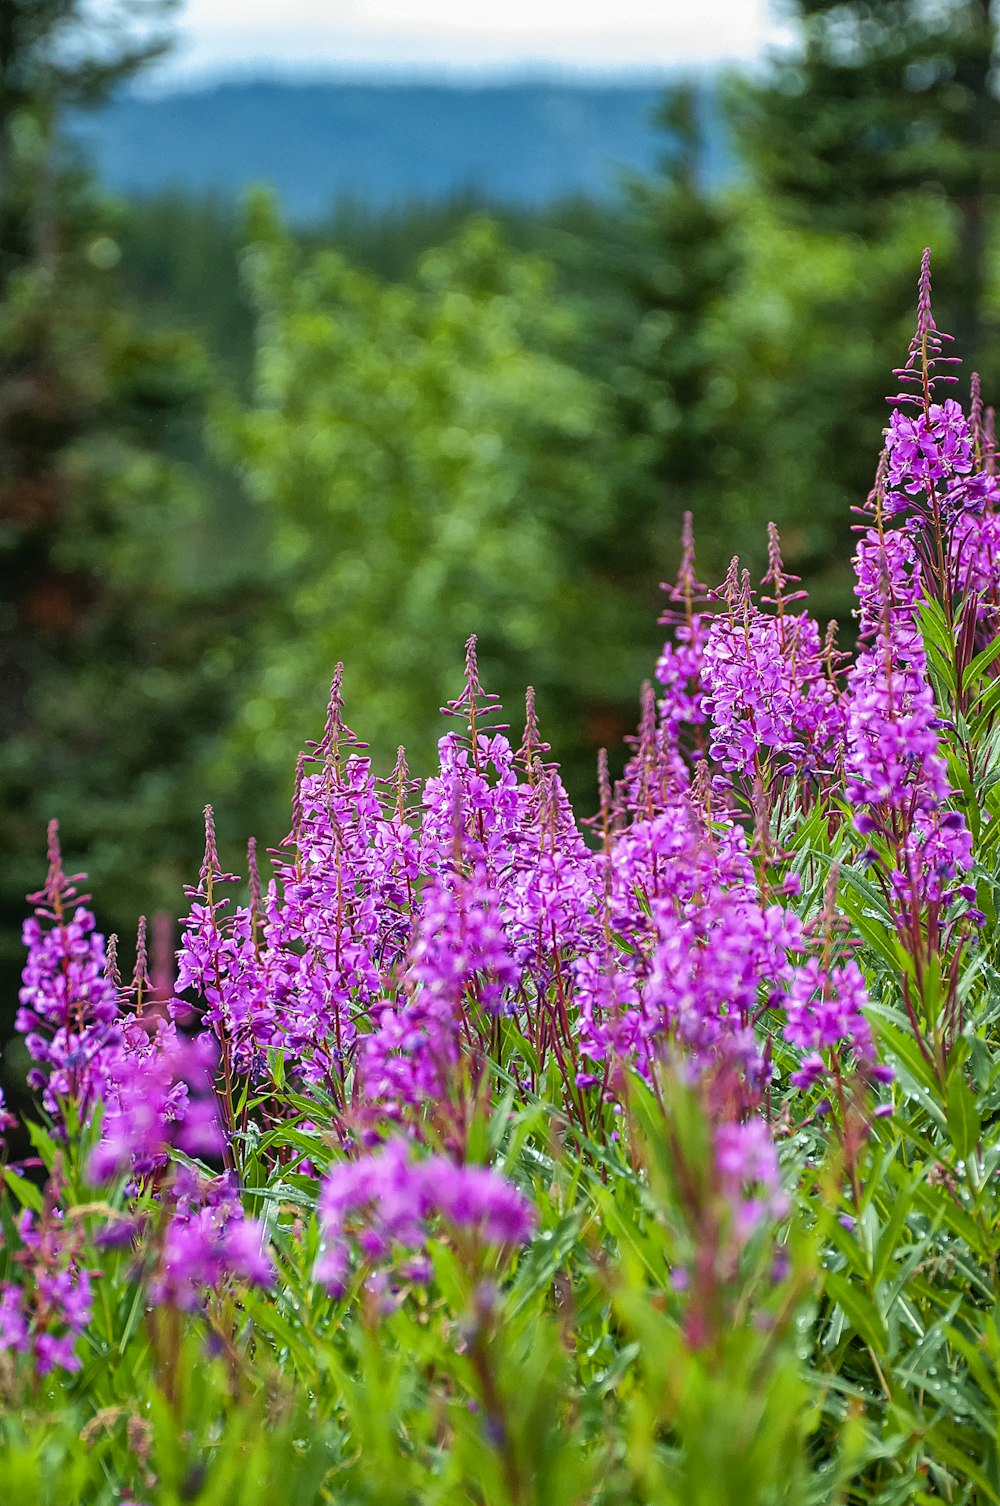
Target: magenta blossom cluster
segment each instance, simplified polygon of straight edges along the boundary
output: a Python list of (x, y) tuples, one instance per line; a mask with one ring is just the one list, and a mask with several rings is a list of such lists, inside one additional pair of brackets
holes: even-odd
[(713, 619), (706, 638), (700, 674), (705, 693), (701, 704), (712, 728), (711, 755), (726, 773), (735, 773), (751, 783), (772, 773), (811, 777), (834, 770), (841, 755), (844, 730), (843, 704), (831, 679), (818, 625), (807, 612), (768, 615), (758, 610), (746, 573), (727, 593), (729, 610)]
[(26, 1208), (16, 1224), (21, 1247), (14, 1257), (21, 1280), (0, 1285), (0, 1351), (32, 1355), (36, 1371), (43, 1376), (56, 1368), (71, 1372), (81, 1368), (76, 1347), (90, 1320), (93, 1301), (91, 1274), (80, 1262), (81, 1231), (68, 1230), (62, 1212), (49, 1201), (39, 1216)]
[(856, 807), (935, 810), (953, 795), (937, 733), (938, 713), (922, 649), (904, 653), (897, 638), (880, 632), (873, 646), (860, 652), (849, 680), (847, 797)]
[(886, 1080), (885, 1071), (877, 1062), (866, 1010), (868, 1003), (867, 989), (860, 968), (854, 960), (825, 968), (817, 957), (811, 957), (794, 972), (785, 1003), (786, 1019), (786, 1037), (804, 1053), (800, 1066), (790, 1079), (796, 1087), (807, 1088), (825, 1076), (829, 1063), (822, 1053), (853, 1051), (857, 1059), (871, 1068), (876, 1078)]
[(164, 1217), (154, 1249), (155, 1261), (147, 1286), (153, 1302), (189, 1311), (201, 1306), (206, 1293), (216, 1290), (232, 1279), (256, 1285), (270, 1285), (275, 1271), (267, 1250), (264, 1226), (244, 1212), (235, 1181), (229, 1175), (207, 1180), (185, 1167), (179, 1170), (164, 1200)]
[[(949, 517), (964, 508), (981, 512), (984, 498), (978, 488), (966, 486), (965, 479), (974, 469), (974, 446), (970, 425), (959, 403), (952, 398), (941, 403), (933, 403), (913, 417), (897, 409), (892, 413), (886, 441), (888, 496), (886, 509), (889, 513), (902, 512), (915, 505), (933, 510), (936, 504)], [(905, 497), (896, 495), (901, 489)]]
[(862, 529), (856, 556), (861, 646), (848, 678), (846, 796), (855, 809), (858, 832), (878, 839), (887, 855), (888, 878), (897, 900), (911, 917), (925, 906), (944, 907), (958, 897), (974, 901), (974, 890), (960, 880), (971, 864), (972, 838), (956, 798), (939, 732), (939, 713), (930, 679), (921, 625), (923, 604), (938, 608), (948, 622), (966, 618), (974, 632), (962, 637), (966, 652), (975, 647), (975, 629), (996, 627), (990, 604), (997, 602), (1000, 559), (995, 551), (997, 486), (983, 442), (976, 387), (971, 420), (955, 399), (932, 400), (942, 339), (930, 314), (929, 255), (924, 256), (918, 329), (902, 379), (921, 387), (920, 398), (906, 392), (895, 402), (917, 408), (915, 415), (896, 406), (886, 432), (886, 446), (869, 503), (871, 521)]
[(405, 1280), (425, 1280), (430, 1272), (425, 1251), (431, 1225), (435, 1221), (482, 1244), (511, 1248), (531, 1238), (536, 1223), (533, 1206), (515, 1187), (486, 1166), (457, 1164), (444, 1155), (418, 1156), (405, 1141), (393, 1140), (373, 1153), (335, 1166), (322, 1186), (318, 1205), (323, 1246), (316, 1270), (317, 1278), (335, 1292), (343, 1292), (355, 1257), (369, 1270), (393, 1264)]
[(719, 1124), (714, 1135), (715, 1164), (723, 1191), (732, 1209), (736, 1236), (742, 1243), (765, 1221), (781, 1220), (788, 1215), (790, 1203), (782, 1187), (775, 1143), (766, 1123), (760, 1118), (754, 1117), (743, 1121)]
[(140, 1180), (166, 1167), (174, 1147), (189, 1156), (219, 1159), (226, 1144), (212, 1082), (218, 1054), (210, 1038), (185, 1039), (168, 1021), (155, 1016), (146, 1020), (130, 1018), (122, 1026), (123, 1045), (108, 1076), (101, 1140), (90, 1157), (89, 1174), (95, 1182), (104, 1182), (124, 1172)]
[(64, 1104), (72, 1100), (82, 1112), (105, 1095), (108, 1071), (120, 1044), (118, 993), (108, 973), (104, 937), (96, 931), (94, 917), (77, 893), (77, 880), (64, 873), (58, 839), (58, 824), (50, 823), (48, 846), (49, 870), (44, 889), (28, 898), (35, 904), (35, 915), (24, 922), (23, 937), (27, 955), (22, 974), (16, 1028), (23, 1034), (28, 1051), (39, 1066), (31, 1071), (30, 1084), (42, 1092), (44, 1106), (57, 1122), (62, 1120)]
[[(659, 1060), (676, 1049), (707, 1065), (720, 1054), (740, 1063), (752, 1095), (764, 1093), (768, 1071), (759, 1026), (765, 1013), (781, 1011), (796, 971), (812, 946), (789, 903), (791, 876), (779, 895), (762, 891), (745, 823), (714, 786), (694, 779), (674, 713), (659, 708), (651, 689), (644, 693), (640, 729), (618, 790), (606, 789), (599, 846), (587, 842), (538, 731), (531, 700), (520, 746), (495, 724), (499, 707), (480, 685), (471, 641), (464, 690), (447, 713), (466, 722), (440, 739), (438, 773), (415, 788), (402, 766), (384, 783), (343, 721), (340, 674), (335, 680), (326, 734), (299, 767), (292, 834), (276, 856), (274, 878), (264, 893), (228, 911), (210, 823), (202, 877), (179, 954), (179, 1002), (215, 1040), (229, 1073), (264, 1081), (267, 1051), (281, 1051), (287, 1072), (332, 1094), (345, 1111), (359, 1107), (416, 1125), (421, 1113), (459, 1105), (482, 1073), (497, 1019), (511, 1018), (533, 1049), (513, 1066), (529, 1089), (555, 1060), (573, 1117), (588, 1117), (583, 1095), (596, 1087), (605, 1101), (616, 1100), (622, 1070), (654, 1077)], [(793, 760), (804, 779), (835, 767), (842, 725), (841, 694), (804, 615), (786, 614), (774, 631), (784, 647), (782, 682), (795, 687), (799, 731), (780, 739), (781, 762)], [(756, 715), (746, 692), (739, 704), (700, 692), (713, 737)], [(778, 699), (763, 690), (754, 705), (778, 718)], [(710, 681), (714, 669), (702, 662), (698, 679)]]

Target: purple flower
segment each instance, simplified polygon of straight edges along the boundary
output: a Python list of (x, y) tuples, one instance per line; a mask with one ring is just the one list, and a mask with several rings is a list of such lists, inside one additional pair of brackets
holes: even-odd
[(715, 1166), (732, 1211), (736, 1235), (741, 1241), (747, 1239), (761, 1223), (785, 1217), (791, 1204), (782, 1190), (776, 1150), (769, 1128), (762, 1119), (755, 1117), (742, 1122), (719, 1124), (715, 1131)]
[(952, 793), (937, 736), (937, 711), (921, 653), (906, 656), (895, 639), (881, 632), (873, 647), (861, 650), (848, 679), (847, 770), (846, 796), (855, 807), (878, 806), (897, 809), (914, 804), (937, 804), (948, 800)]
[(923, 655), (917, 620), (917, 606), (922, 594), (919, 567), (912, 537), (905, 529), (868, 528), (861, 534), (854, 559), (860, 635), (865, 639), (891, 632), (896, 650), (906, 649), (906, 658)]
[(811, 956), (794, 970), (784, 1002), (786, 1016), (784, 1035), (789, 1042), (807, 1053), (799, 1069), (792, 1077), (793, 1085), (802, 1088), (810, 1087), (826, 1069), (819, 1051), (829, 1048), (852, 1048), (860, 1061), (873, 1062), (874, 1052), (870, 1028), (864, 1011), (868, 1002), (866, 984), (857, 963), (852, 961), (825, 969), (817, 958)]
[(370, 762), (342, 721), (339, 666), (331, 692), (326, 734), (309, 759), (300, 760), (292, 834), (275, 858), (275, 879), (265, 898), (255, 972), (268, 1013), (259, 1002), (254, 1006), (257, 1018), (273, 1021), (272, 1043), (285, 1049), (287, 1066), (309, 1082), (342, 1083), (356, 1047), (360, 1021), (370, 1017), (385, 995), (385, 982), (404, 961), (411, 942), (411, 908), (420, 871), (417, 838), (404, 803), (410, 786), (402, 760), (384, 792), (379, 790)]
[(260, 960), (256, 932), (257, 918), (251, 909), (239, 906), (230, 917), (225, 914), (230, 900), (219, 892), (234, 882), (236, 876), (222, 872), (218, 860), (212, 808), (205, 807), (206, 847), (198, 888), (186, 890), (192, 904), (183, 926), (177, 961), (176, 991), (194, 998), (175, 1000), (172, 1011), (177, 1018), (187, 1018), (193, 1006), (202, 1024), (213, 1032), (235, 1071), (247, 1072), (255, 1053), (275, 1041), (274, 1012)]
[(681, 560), (675, 584), (663, 586), (672, 605), (662, 613), (660, 622), (673, 628), (672, 637), (664, 646), (656, 667), (656, 678), (665, 690), (659, 707), (663, 722), (675, 739), (681, 725), (701, 725), (706, 718), (702, 703), (701, 673), (708, 619), (695, 610), (695, 603), (705, 599), (707, 587), (696, 578), (693, 515), (686, 511), (683, 519)]
[(790, 1081), (792, 1085), (806, 1092), (823, 1078), (828, 1069), (824, 1059), (818, 1052), (810, 1052), (803, 1057), (797, 1070), (790, 1074)]
[(719, 890), (706, 896), (702, 905), (679, 917), (671, 908), (658, 909), (659, 931), (643, 1012), (645, 1017), (644, 1032), (652, 1036), (664, 1034), (681, 1043), (697, 1057), (710, 1058), (720, 1050), (742, 1056), (752, 1074), (757, 1050), (750, 1030), (758, 1011), (789, 970), (788, 952), (802, 947), (801, 927), (796, 916), (778, 906), (763, 907), (757, 897)]
[(704, 648), (702, 676), (706, 692), (703, 703), (711, 724), (711, 754), (723, 768), (751, 780), (765, 759), (778, 772), (814, 774), (835, 768), (843, 741), (843, 715), (838, 692), (827, 676), (818, 626), (806, 612), (769, 618), (746, 601), (734, 613), (714, 619)]
[(12, 1350), (23, 1353), (27, 1352), (30, 1346), (29, 1331), (29, 1324), (23, 1308), (21, 1291), (16, 1285), (5, 1284), (0, 1287), (0, 1350)]
[(124, 1032), (125, 1045), (111, 1077), (101, 1139), (91, 1156), (88, 1171), (93, 1180), (101, 1183), (124, 1171), (143, 1178), (167, 1164), (172, 1146), (192, 1156), (218, 1156), (224, 1148), (224, 1139), (212, 1086), (212, 1074), (218, 1054), (213, 1042), (206, 1037), (190, 1041), (179, 1035), (173, 1025), (159, 1019), (149, 1029), (144, 1022), (132, 1021)]
[(660, 709), (664, 722), (676, 732), (683, 726), (700, 726), (708, 719), (704, 708), (701, 678), (707, 632), (707, 618), (696, 613), (690, 622), (676, 625), (672, 640), (665, 643), (655, 668), (656, 679), (663, 688)]
[(432, 1221), (436, 1219), (483, 1242), (507, 1247), (529, 1240), (536, 1224), (534, 1208), (515, 1187), (486, 1167), (454, 1164), (447, 1156), (416, 1157), (408, 1144), (396, 1139), (368, 1156), (333, 1167), (322, 1187), (318, 1209), (324, 1246), (316, 1269), (317, 1278), (336, 1291), (344, 1290), (354, 1249), (370, 1264), (405, 1257), (410, 1270), (428, 1271), (426, 1266), (415, 1267), (411, 1261), (425, 1251)]
[(947, 399), (941, 404), (932, 403), (927, 411), (911, 417), (897, 410), (892, 413), (886, 436), (887, 477), (890, 487), (901, 488), (911, 497), (919, 493), (933, 495), (939, 483), (950, 484), (972, 471), (974, 458), (971, 429), (960, 405), (954, 399)]
[(35, 915), (23, 924), (23, 939), (28, 954), (24, 965), (15, 1024), (34, 1060), (44, 1066), (31, 1072), (28, 1082), (42, 1090), (43, 1105), (59, 1124), (63, 1119), (63, 1101), (72, 1101), (82, 1114), (104, 1096), (108, 1075), (121, 1044), (117, 988), (108, 973), (108, 963), (103, 936), (96, 931), (94, 917), (78, 898), (76, 885), (82, 875), (70, 878), (63, 870), (58, 838), (58, 825), (54, 820), (49, 827), (49, 871), (44, 889), (30, 898), (36, 905)]
[(59, 1186), (50, 1181), (45, 1205), (39, 1217), (27, 1209), (20, 1217), (17, 1225), (22, 1247), (13, 1254), (20, 1280), (0, 1286), (0, 1348), (32, 1355), (37, 1373), (43, 1375), (56, 1368), (72, 1372), (81, 1368), (75, 1351), (76, 1343), (90, 1321), (93, 1302), (91, 1275), (79, 1262), (82, 1228), (68, 1229), (55, 1201)]
[(176, 1178), (166, 1204), (166, 1223), (157, 1264), (148, 1283), (151, 1299), (182, 1310), (195, 1310), (201, 1303), (204, 1293), (233, 1278), (258, 1285), (269, 1285), (275, 1272), (265, 1248), (264, 1227), (244, 1214), (234, 1183), (226, 1176), (207, 1183), (185, 1168)]
[(975, 899), (975, 886), (961, 886), (958, 881), (970, 871), (973, 857), (972, 838), (961, 812), (942, 810), (936, 806), (929, 809), (918, 809), (905, 837), (900, 854), (900, 864), (890, 875), (894, 891), (905, 905), (915, 904), (919, 908), (932, 904), (948, 904), (957, 892), (967, 890), (966, 897)]
[(979, 515), (969, 512), (957, 520), (950, 539), (950, 558), (957, 588), (967, 598), (975, 599), (977, 618), (991, 635), (996, 630), (1000, 597), (1000, 520), (995, 509), (1000, 496), (1000, 479), (991, 475), (970, 477), (970, 487), (973, 483), (983, 491), (983, 507)]

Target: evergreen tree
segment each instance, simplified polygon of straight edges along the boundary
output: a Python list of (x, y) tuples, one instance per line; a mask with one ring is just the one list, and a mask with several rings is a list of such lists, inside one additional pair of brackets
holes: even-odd
[(95, 4), (90, 0), (0, 0), (0, 290), (21, 267), (54, 257), (60, 249), (61, 202), (67, 168), (59, 132), (63, 115), (67, 109), (94, 107), (168, 49), (169, 39), (163, 25), (178, 0), (115, 0), (110, 4)]
[(658, 175), (629, 183), (626, 212), (610, 235), (595, 237), (590, 256), (588, 369), (611, 389), (619, 436), (613, 533), (594, 550), (641, 599), (651, 560), (666, 575), (676, 557), (682, 514), (690, 508), (696, 519), (700, 576), (712, 585), (721, 580), (733, 552), (760, 575), (768, 521), (779, 523), (791, 566), (808, 578), (818, 611), (837, 617), (849, 635), (853, 600), (849, 562), (852, 540), (843, 520), (871, 487), (870, 454), (878, 452), (892, 350), (906, 350), (915, 270), (927, 239), (946, 248), (954, 241), (946, 203), (939, 197), (899, 193), (871, 245), (831, 215), (823, 222), (748, 173), (721, 192), (706, 182), (702, 97), (695, 87), (672, 91), (659, 115), (666, 145)]
[[(694, 86), (681, 86), (667, 95), (655, 121), (666, 137), (662, 171), (657, 180), (631, 180), (622, 228), (623, 244), (615, 250), (615, 266), (630, 333), (623, 361), (612, 370), (617, 404), (625, 432), (635, 436), (638, 480), (646, 494), (635, 511), (653, 524), (658, 556), (664, 562), (675, 554), (683, 515), (714, 490), (733, 457), (718, 441), (725, 423), (726, 389), (720, 385), (710, 334), (713, 313), (728, 297), (740, 267), (740, 252), (731, 205), (707, 187), (703, 159), (706, 148), (703, 121), (705, 97)], [(712, 553), (715, 544), (710, 523), (702, 543)]]
[(30, 719), (27, 699), (46, 654), (39, 635), (72, 631), (94, 583), (57, 566), (56, 535), (67, 519), (74, 484), (64, 462), (75, 443), (105, 417), (107, 408), (125, 395), (112, 392), (129, 361), (123, 350), (109, 360), (120, 326), (104, 348), (103, 282), (120, 254), (116, 241), (104, 231), (102, 206), (87, 178), (66, 149), (60, 130), (65, 109), (100, 103), (112, 89), (162, 52), (166, 40), (158, 34), (137, 35), (136, 25), (166, 14), (171, 0), (136, 0), (94, 13), (84, 0), (0, 0), (0, 513), (4, 521), (0, 566), (7, 618), (0, 654), (6, 735), (22, 729)]
[(47, 817), (62, 819), (69, 850), (79, 854), (106, 890), (112, 924), (133, 924), (135, 910), (179, 901), (181, 882), (196, 854), (200, 776), (194, 772), (224, 714), (237, 634), (231, 627), (224, 569), (197, 565), (221, 557), (208, 499), (183, 458), (195, 445), (211, 372), (194, 338), (144, 328), (119, 297), (122, 227), (65, 140), (65, 112), (97, 103), (162, 51), (167, 2), (88, 5), (72, 0), (0, 0), (0, 774), (0, 959), (4, 996), (10, 1001), (24, 892), (37, 886)]
[(780, 199), (787, 214), (815, 227), (857, 234), (870, 244), (882, 236), (894, 203), (919, 194), (946, 200), (954, 218), (954, 240), (941, 286), (950, 290), (939, 304), (970, 360), (982, 362), (986, 348), (986, 281), (990, 230), (1000, 190), (1000, 102), (995, 83), (997, 0), (793, 0), (786, 9), (798, 31), (798, 46), (776, 60), (762, 82), (739, 87), (733, 101), (736, 139), (763, 191)]
[[(706, 182), (703, 116), (707, 101), (700, 88), (685, 85), (669, 92), (656, 120), (665, 137), (661, 171), (656, 177), (626, 179), (622, 212), (583, 228), (572, 253), (567, 242), (558, 250), (560, 264), (576, 291), (587, 336), (578, 359), (605, 385), (613, 408), (616, 443), (612, 491), (614, 510), (606, 529), (591, 541), (591, 567), (613, 576), (650, 623), (657, 610), (654, 573), (666, 573), (677, 554), (684, 511), (692, 509), (698, 514), (701, 561), (721, 579), (734, 541), (718, 516), (719, 487), (738, 457), (727, 437), (731, 380), (721, 369), (713, 331), (717, 311), (725, 306), (739, 275), (742, 257), (738, 220), (730, 203), (711, 191)], [(627, 633), (639, 632), (638, 623), (628, 623)]]

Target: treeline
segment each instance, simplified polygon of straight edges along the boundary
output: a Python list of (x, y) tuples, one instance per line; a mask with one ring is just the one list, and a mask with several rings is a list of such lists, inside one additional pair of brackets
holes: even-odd
[(846, 511), (867, 496), (891, 362), (906, 350), (919, 252), (930, 243), (939, 273), (938, 323), (959, 333), (989, 395), (998, 390), (996, 271), (1000, 111), (989, 77), (997, 30), (989, 2), (958, 0), (930, 9), (916, 0), (799, 0), (800, 48), (755, 82), (731, 80), (725, 102), (742, 173), (725, 191), (708, 188), (694, 91), (678, 87), (662, 104), (662, 170), (627, 183), (616, 203), (571, 202), (534, 214), (465, 199), (376, 214), (351, 204), (307, 231), (291, 232), (263, 194), (244, 209), (171, 195), (125, 205), (109, 201), (62, 136), (61, 111), (97, 102), (156, 53), (165, 37), (116, 33), (88, 46), (80, 5), (33, 0), (4, 7), (0, 55), (0, 658), (3, 954), (13, 964), (24, 892), (40, 878), (45, 819), (60, 818), (68, 852), (89, 870), (111, 927), (125, 929), (138, 911), (176, 910), (198, 860), (201, 803), (213, 800), (226, 844), (255, 831), (264, 847), (285, 833), (290, 751), (321, 730), (326, 680), (343, 659), (349, 719), (388, 773), (401, 740), (418, 770), (428, 766), (439, 706), (456, 692), (467, 634), (479, 633), (481, 672), (516, 722), (526, 680), (535, 681), (544, 736), (558, 747), (574, 796), (586, 802), (599, 746), (618, 747), (638, 717), (632, 689), (655, 662), (660, 580), (675, 570), (682, 513), (696, 514), (700, 579), (715, 586), (734, 552), (760, 577), (766, 521), (779, 523), (787, 563), (808, 582), (815, 607), (853, 632)]
[[(537, 208), (569, 194), (604, 196), (613, 191), (612, 164), (620, 164), (643, 174), (656, 168), (657, 140), (648, 120), (671, 76), (659, 70), (641, 77), (576, 80), (566, 77), (451, 81), (362, 77), (349, 71), (322, 79), (236, 78), (170, 92), (130, 91), (99, 110), (73, 119), (72, 128), (114, 192), (127, 196), (177, 186), (195, 194), (239, 194), (247, 182), (262, 179), (273, 183), (284, 213), (298, 222), (316, 222), (341, 196), (362, 194), (365, 203), (385, 210), (415, 197), (437, 202), (472, 186), (504, 202)], [(703, 84), (703, 110), (714, 175), (723, 176), (728, 166), (714, 108), (711, 76)]]

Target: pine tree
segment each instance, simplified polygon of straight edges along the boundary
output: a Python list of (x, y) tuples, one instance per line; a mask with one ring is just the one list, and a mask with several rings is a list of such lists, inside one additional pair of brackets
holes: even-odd
[(0, 967), (8, 1001), (25, 890), (37, 885), (47, 817), (60, 817), (69, 849), (82, 858), (109, 899), (112, 924), (133, 924), (135, 911), (176, 899), (196, 846), (201, 776), (192, 771), (224, 716), (235, 641), (224, 580), (194, 568), (198, 555), (219, 558), (210, 505), (186, 457), (197, 443), (210, 372), (199, 343), (189, 336), (147, 329), (120, 295), (121, 213), (107, 203), (67, 139), (67, 113), (96, 104), (162, 52), (171, 0), (123, 0), (117, 7), (74, 0), (0, 0), (0, 619), (0, 844), (6, 856), (0, 880)]
[(984, 322), (989, 233), (1000, 191), (1000, 104), (993, 73), (997, 40), (997, 0), (792, 0), (787, 10), (798, 31), (798, 45), (775, 61), (763, 82), (739, 87), (733, 102), (736, 139), (762, 189), (780, 199), (787, 214), (814, 227), (854, 233), (870, 244), (881, 236), (894, 204), (917, 195), (941, 198), (952, 208), (955, 238), (942, 284), (952, 291), (940, 304), (969, 359), (981, 362), (987, 342)]
[(661, 539), (666, 535), (671, 553), (679, 536), (682, 515), (711, 483), (710, 472), (714, 459), (709, 444), (718, 427), (712, 399), (716, 365), (705, 339), (711, 311), (725, 298), (740, 264), (730, 206), (708, 187), (703, 162), (706, 149), (703, 95), (693, 86), (680, 86), (667, 95), (655, 121), (664, 134), (666, 148), (660, 177), (647, 181), (636, 179), (629, 184), (625, 229), (627, 247), (617, 259), (617, 275), (626, 303), (638, 313), (627, 354), (616, 381), (618, 403), (628, 431), (646, 436), (653, 453), (645, 473), (650, 514), (660, 520)]
[(166, 51), (171, 41), (163, 25), (178, 0), (125, 0), (95, 6), (86, 0), (0, 0), (0, 290), (20, 267), (58, 253), (60, 224), (59, 201), (67, 169), (60, 150), (60, 127), (66, 110), (94, 107)]
[(122, 361), (110, 358), (116, 335), (136, 344), (120, 327), (107, 339), (102, 272), (109, 270), (120, 252), (105, 228), (105, 212), (86, 174), (74, 162), (60, 130), (66, 110), (98, 104), (165, 49), (166, 39), (154, 26), (171, 9), (174, 0), (130, 0), (94, 13), (85, 0), (0, 0), (0, 511), (5, 525), (0, 547), (0, 568), (8, 617), (0, 650), (0, 669), (6, 693), (3, 731), (10, 733), (26, 724), (28, 691), (37, 666), (38, 632), (71, 632), (94, 583), (56, 567), (55, 533), (66, 523), (73, 487), (64, 462), (76, 442), (106, 419), (108, 406), (123, 398)]
[(602, 575), (611, 575), (636, 605), (637, 619), (621, 623), (630, 639), (650, 630), (658, 606), (651, 569), (666, 571), (677, 552), (684, 512), (693, 508), (699, 519), (699, 541), (703, 562), (722, 579), (733, 539), (721, 539), (716, 503), (721, 482), (734, 460), (734, 450), (723, 442), (729, 415), (711, 330), (713, 317), (730, 296), (741, 266), (737, 221), (730, 203), (711, 189), (705, 167), (707, 98), (699, 87), (684, 84), (669, 91), (656, 118), (665, 143), (660, 170), (654, 177), (626, 179), (623, 212), (579, 239), (584, 251), (575, 260), (589, 272), (580, 287), (589, 339), (580, 359), (608, 389), (613, 405), (619, 469), (611, 486), (616, 505), (606, 532), (592, 540), (592, 567)]

